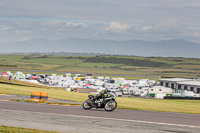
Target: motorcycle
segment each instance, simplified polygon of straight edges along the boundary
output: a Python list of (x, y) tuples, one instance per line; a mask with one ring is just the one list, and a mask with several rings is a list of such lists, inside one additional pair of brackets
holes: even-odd
[(104, 108), (106, 112), (107, 111), (111, 111), (115, 110), (115, 109), (117, 106), (117, 102), (115, 101), (116, 97), (114, 94), (110, 93), (109, 96), (103, 97), (99, 99), (94, 99), (94, 96), (92, 95), (88, 95), (89, 99), (86, 100), (83, 104), (83, 108), (86, 110), (88, 110), (94, 107), (95, 108)]

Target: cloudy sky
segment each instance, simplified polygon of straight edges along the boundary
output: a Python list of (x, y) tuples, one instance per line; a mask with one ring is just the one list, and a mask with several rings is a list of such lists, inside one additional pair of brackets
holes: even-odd
[(183, 39), (200, 43), (200, 0), (0, 0), (0, 43), (8, 42), (23, 41), (31, 39), (41, 38), (51, 40), (55, 40), (69, 38), (103, 39), (120, 40), (143, 40), (154, 41), (176, 39)]

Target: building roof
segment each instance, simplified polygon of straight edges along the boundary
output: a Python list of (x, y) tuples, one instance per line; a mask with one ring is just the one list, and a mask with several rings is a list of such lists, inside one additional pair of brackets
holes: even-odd
[(159, 81), (169, 81), (174, 82), (187, 81), (192, 81), (193, 79), (179, 78), (169, 78), (167, 79), (159, 79)]
[(193, 80), (191, 81), (187, 81), (177, 82), (177, 84), (189, 85), (196, 86), (200, 86), (200, 81), (198, 80)]

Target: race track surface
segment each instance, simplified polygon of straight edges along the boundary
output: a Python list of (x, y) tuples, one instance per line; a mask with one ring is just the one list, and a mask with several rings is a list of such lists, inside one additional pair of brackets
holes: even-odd
[(33, 128), (56, 131), (65, 132), (91, 133), (95, 131), (97, 133), (117, 133), (124, 132), (131, 133), (129, 132), (146, 133), (146, 132), (153, 133), (196, 133), (200, 132), (200, 115), (196, 114), (187, 114), (175, 113), (163, 112), (145, 111), (133, 110), (117, 109), (112, 112), (107, 112), (102, 109), (97, 109), (85, 110), (80, 106), (70, 106), (52, 105), (32, 103), (15, 102), (11, 101), (5, 101), (1, 99), (0, 102), (0, 125), (16, 126), (18, 127)]

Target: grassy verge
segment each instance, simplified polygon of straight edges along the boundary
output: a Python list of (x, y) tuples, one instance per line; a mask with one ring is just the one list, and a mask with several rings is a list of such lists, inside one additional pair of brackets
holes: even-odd
[(8, 126), (4, 126), (0, 125), (0, 133), (59, 133), (57, 132), (51, 131), (39, 130), (35, 129), (21, 128)]
[[(118, 108), (125, 109), (143, 110), (154, 111), (172, 112), (183, 113), (187, 113), (200, 114), (200, 101), (198, 100), (169, 100), (149, 99), (129, 98), (122, 97), (118, 97), (117, 100), (118, 104)], [(0, 81), (0, 94), (12, 94), (30, 96), (31, 92), (31, 91), (42, 92), (46, 92), (49, 94), (49, 98), (59, 99), (76, 101), (79, 102), (83, 102), (88, 98), (87, 95), (89, 94), (84, 93), (68, 92), (64, 90), (54, 88), (38, 87), (32, 87), (35, 85), (31, 84), (26, 86), (22, 86), (17, 82), (13, 81), (14, 84), (5, 84)]]
[(146, 99), (128, 98), (123, 98), (119, 97), (118, 99), (117, 97), (117, 103), (118, 101), (119, 108), (126, 109), (144, 110), (151, 111), (156, 111), (169, 112), (186, 113), (200, 114), (200, 109), (199, 111), (200, 105), (200, 101), (196, 100), (179, 100), (155, 99)]

